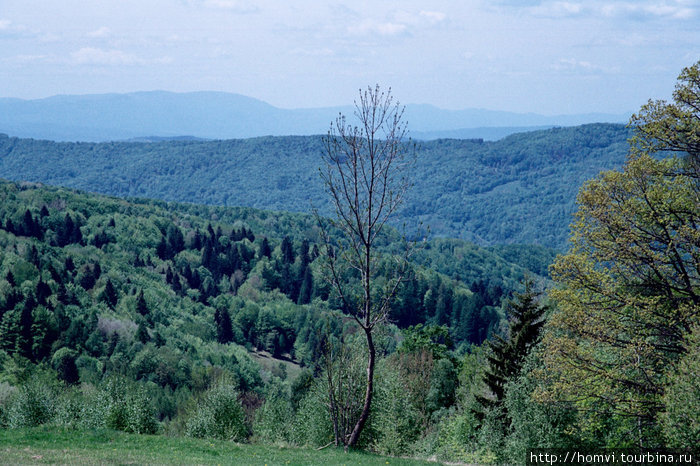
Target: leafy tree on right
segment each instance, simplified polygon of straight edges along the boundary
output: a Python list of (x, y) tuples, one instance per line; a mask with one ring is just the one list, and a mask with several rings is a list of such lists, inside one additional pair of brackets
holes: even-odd
[(558, 258), (552, 268), (552, 278), (560, 285), (551, 292), (559, 310), (550, 317), (545, 334), (547, 377), (551, 377), (549, 388), (542, 398), (569, 402), (578, 408), (583, 429), (599, 442), (612, 446), (656, 447), (666, 443), (660, 417), (666, 410), (663, 397), (678, 361), (689, 349), (684, 340), (700, 317), (700, 66), (699, 62), (681, 72), (671, 103), (651, 100), (630, 122), (635, 131), (628, 159), (622, 171), (605, 172), (584, 185), (578, 196), (578, 211), (573, 225), (569, 253)]

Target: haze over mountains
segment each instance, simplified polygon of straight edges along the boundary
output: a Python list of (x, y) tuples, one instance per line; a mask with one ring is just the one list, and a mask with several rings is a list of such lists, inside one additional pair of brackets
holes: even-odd
[[(184, 136), (209, 139), (245, 138), (270, 135), (277, 136), (326, 134), (331, 121), (341, 112), (351, 117), (353, 110), (352, 106), (301, 109), (282, 109), (256, 99), (237, 94), (214, 92), (176, 93), (159, 91), (122, 94), (64, 95), (34, 100), (0, 98), (0, 131), (12, 136), (60, 141), (88, 141), (93, 142), (150, 138), (180, 138)], [(589, 114), (546, 116), (530, 113), (524, 114), (480, 109), (446, 110), (429, 105), (408, 104), (405, 115), (412, 138), (427, 140), (441, 138), (482, 138), (488, 140), (496, 140), (513, 133), (556, 126), (570, 126), (596, 122), (625, 123), (630, 114)]]

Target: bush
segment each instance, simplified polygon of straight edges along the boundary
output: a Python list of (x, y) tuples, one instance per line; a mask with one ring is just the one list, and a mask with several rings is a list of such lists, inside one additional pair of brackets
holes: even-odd
[(557, 448), (566, 449), (582, 445), (581, 440), (571, 433), (575, 432), (576, 414), (573, 409), (562, 404), (552, 402), (538, 401), (532, 397), (543, 389), (544, 383), (538, 376), (537, 371), (544, 369), (538, 350), (530, 353), (524, 362), (520, 376), (508, 383), (505, 389), (506, 396), (504, 401), (510, 421), (507, 438), (505, 440), (505, 454), (509, 460), (518, 463), (525, 461), (527, 451), (533, 448)]
[(68, 384), (76, 384), (79, 380), (79, 372), (76, 363), (77, 354), (74, 350), (64, 347), (56, 351), (52, 357), (51, 362), (54, 369), (56, 369), (58, 378)]
[(388, 364), (380, 364), (377, 373), (375, 391), (370, 419), (371, 434), (375, 437), (370, 440), (373, 449), (380, 453), (394, 456), (410, 453), (413, 443), (419, 438), (421, 426), (419, 412), (406, 395), (406, 388), (395, 367)]
[(56, 393), (52, 387), (40, 380), (33, 380), (23, 386), (9, 398), (7, 410), (5, 415), (7, 426), (13, 428), (33, 427), (48, 423), (52, 420), (55, 414), (55, 408)]
[(294, 423), (295, 428), (292, 432), (292, 441), (298, 445), (323, 446), (334, 440), (333, 429), (328, 407), (328, 398), (327, 389), (324, 383), (319, 379), (317, 379), (299, 404)]
[(58, 425), (70, 428), (83, 429), (89, 429), (105, 427), (109, 405), (107, 397), (102, 392), (91, 385), (82, 385), (79, 389), (71, 388), (63, 390), (57, 401), (56, 414), (53, 422)]
[(17, 391), (16, 387), (13, 386), (6, 382), (0, 382), (0, 428), (4, 428), (8, 427), (7, 412), (9, 406), (9, 402), (12, 397)]
[(264, 404), (260, 407), (256, 413), (256, 419), (254, 427), (254, 433), (257, 439), (266, 443), (287, 442), (292, 442), (292, 433), (295, 428), (294, 421), (294, 412), (291, 401), (288, 396), (280, 390), (276, 390), (276, 392), (269, 395)]
[(145, 434), (154, 434), (158, 432), (159, 426), (155, 416), (155, 412), (144, 387), (139, 387), (137, 383), (130, 382), (122, 378), (116, 377), (108, 380), (101, 396), (107, 407), (105, 417), (105, 427), (130, 433)]
[(195, 409), (186, 423), (185, 432), (187, 436), (202, 438), (210, 437), (223, 440), (244, 441), (248, 435), (248, 428), (245, 421), (245, 413), (238, 399), (238, 392), (230, 381), (225, 380), (220, 382), (205, 392), (199, 400)]

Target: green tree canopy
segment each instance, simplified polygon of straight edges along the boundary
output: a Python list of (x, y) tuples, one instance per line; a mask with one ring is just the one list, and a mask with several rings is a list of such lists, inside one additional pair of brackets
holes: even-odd
[[(573, 225), (570, 251), (556, 261), (552, 269), (552, 277), (560, 286), (551, 292), (560, 307), (548, 324), (546, 363), (552, 377), (551, 394), (574, 403), (584, 411), (615, 415), (635, 435), (615, 441), (647, 446), (659, 443), (658, 415), (663, 409), (662, 397), (668, 370), (684, 351), (683, 339), (697, 321), (700, 303), (700, 191), (698, 139), (700, 135), (700, 84), (699, 63), (680, 74), (673, 103), (649, 102), (631, 121), (637, 131), (628, 160), (623, 170), (606, 172), (583, 186), (578, 198), (578, 211)], [(658, 151), (679, 151), (679, 156), (659, 158)]]

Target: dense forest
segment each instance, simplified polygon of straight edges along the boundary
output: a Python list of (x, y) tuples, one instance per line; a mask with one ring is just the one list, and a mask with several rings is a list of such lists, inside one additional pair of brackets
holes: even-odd
[[(147, 426), (108, 425), (134, 431), (155, 431), (160, 428), (186, 433), (193, 416), (191, 406), (219, 381), (226, 379), (247, 402), (246, 439), (251, 433), (252, 415), (272, 390), (284, 390), (299, 403), (321, 368), (326, 342), (352, 330), (338, 310), (337, 298), (319, 272), (317, 227), (312, 217), (300, 214), (282, 214), (243, 208), (222, 208), (171, 203), (126, 201), (32, 184), (1, 183), (0, 240), (2, 251), (0, 290), (0, 370), (4, 399), (20, 386), (26, 403), (43, 403), (55, 398), (56, 380), (78, 388), (63, 394), (78, 400), (87, 386), (109, 391), (115, 383), (131, 387), (142, 395), (140, 409), (149, 398)], [(385, 356), (393, 355), (406, 335), (435, 336), (446, 349), (464, 353), (498, 330), (504, 319), (501, 304), (526, 273), (537, 278), (552, 258), (552, 251), (513, 246), (485, 249), (461, 240), (436, 240), (428, 242), (418, 253), (407, 282), (399, 289), (382, 345)], [(75, 416), (70, 422), (99, 422), (86, 415), (80, 405), (72, 404), (73, 413), (54, 412), (58, 407), (30, 415), (15, 404), (0, 411), (0, 423), (16, 426), (39, 422), (46, 416)], [(400, 236), (391, 230), (382, 241), (388, 255)], [(456, 385), (457, 360), (451, 359), (451, 383)], [(40, 378), (43, 392), (30, 381)], [(118, 396), (107, 391), (99, 396)]]
[[(415, 230), (421, 222), (430, 227), (432, 235), (467, 239), (481, 245), (505, 244), (536, 244), (563, 250), (574, 210), (576, 191), (581, 184), (603, 170), (620, 167), (625, 160), (629, 130), (621, 125), (594, 124), (576, 127), (560, 128), (512, 135), (497, 142), (447, 139), (422, 142), (416, 147), (417, 161), (413, 174), (414, 184), (403, 207), (393, 219), (393, 224)], [(33, 181), (120, 196), (130, 196), (228, 206), (244, 206), (283, 211), (310, 212), (314, 207), (326, 214), (333, 213), (318, 174), (323, 145), (322, 136), (274, 137), (219, 141), (171, 141), (147, 143), (61, 143), (0, 136), (0, 178), (21, 181)]]
[[(605, 124), (511, 136), (524, 149), (505, 158), (481, 141), (436, 141), (432, 153), (457, 154), (456, 146), (480, 155), (478, 167), (467, 180), (458, 169), (448, 174), (460, 180), (454, 199), (499, 219), (528, 214), (517, 203), (475, 206), (464, 191), (481, 185), (491, 195), (517, 192), (533, 163), (546, 181), (561, 178), (551, 192), (533, 179), (526, 202), (539, 206), (538, 219), (557, 216), (550, 204), (582, 174), (565, 171), (604, 161), (621, 134), (631, 135), (622, 167), (592, 175), (579, 189), (566, 253), (557, 255), (545, 246), (509, 244), (476, 245), (465, 240), (408, 236), (390, 226), (373, 230), (372, 204), (352, 193), (364, 180), (333, 185), (334, 165), (359, 172), (341, 143), (358, 144), (357, 129), (338, 125), (336, 157), (328, 150), (326, 178), (340, 221), (309, 214), (151, 200), (115, 198), (27, 181), (3, 181), (0, 191), (0, 428), (110, 429), (134, 433), (209, 438), (273, 445), (327, 447), (333, 443), (395, 456), (415, 456), (479, 464), (523, 464), (535, 448), (555, 448), (597, 453), (610, 448), (657, 455), (692, 453), (700, 442), (700, 389), (697, 382), (700, 358), (700, 62), (682, 71), (671, 102), (650, 101), (630, 120), (630, 130)], [(185, 154), (207, 147), (279, 143), (277, 158), (290, 157), (281, 139), (151, 144), (63, 144), (4, 138), (3, 164), (57, 163), (56, 176), (97, 176), (97, 161), (115, 178), (113, 189), (140, 188), (142, 181), (115, 159), (128, 153), (140, 161), (145, 147), (164, 176), (148, 185), (157, 190), (180, 178), (170, 156), (177, 147), (183, 163), (196, 164), (199, 159)], [(449, 205), (449, 185), (438, 167), (422, 176), (444, 177), (410, 187), (430, 212), (441, 210), (427, 190)], [(387, 296), (386, 316), (370, 323), (370, 310), (357, 314), (373, 296)], [(542, 220), (530, 228), (556, 239), (554, 224)], [(214, 194), (224, 178), (211, 177), (197, 192)], [(350, 442), (357, 430), (365, 406), (369, 415), (357, 443)], [(488, 166), (505, 183), (479, 177)], [(410, 148), (400, 136), (384, 148)], [(294, 200), (294, 172), (289, 169), (288, 197)], [(320, 139), (298, 138), (311, 152)], [(483, 227), (496, 237), (504, 223)], [(191, 166), (190, 176), (215, 173)], [(367, 256), (352, 263), (351, 248)], [(80, 174), (76, 170), (90, 158), (95, 162)], [(562, 150), (563, 138), (577, 151)], [(396, 201), (394, 190), (380, 200)], [(557, 165), (556, 156), (576, 163)], [(407, 196), (403, 219), (413, 202)], [(245, 155), (254, 162), (261, 150)], [(419, 160), (432, 152), (423, 146)], [(561, 198), (562, 213), (570, 200)]]

